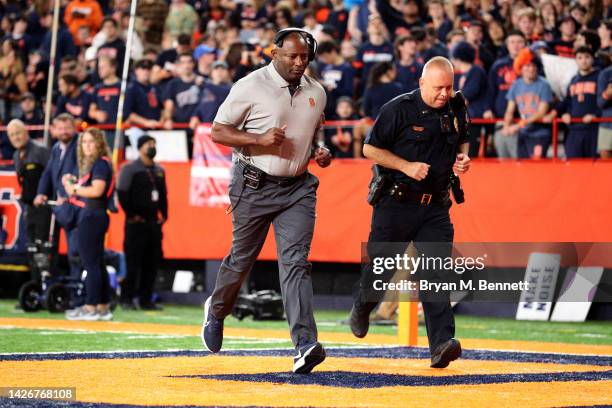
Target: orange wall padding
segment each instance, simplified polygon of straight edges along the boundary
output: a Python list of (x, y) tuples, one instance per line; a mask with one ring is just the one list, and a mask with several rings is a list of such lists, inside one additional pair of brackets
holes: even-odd
[[(612, 161), (597, 160), (553, 161), (515, 161), (475, 160), (469, 173), (461, 177), (466, 196), (466, 203), (451, 209), (456, 241), (463, 242), (612, 242)], [(370, 226), (371, 208), (365, 201), (370, 174), (371, 161), (363, 160), (336, 160), (326, 169), (311, 165), (311, 171), (320, 178), (318, 196), (316, 228), (311, 253), (311, 261), (360, 262), (361, 243), (367, 240)], [(169, 195), (169, 219), (164, 228), (164, 254), (166, 258), (193, 259), (222, 259), (227, 253), (231, 243), (231, 216), (225, 214), (225, 208), (200, 208), (188, 206), (190, 168), (188, 164), (166, 164)], [(123, 214), (113, 215), (108, 244), (115, 249), (121, 249), (123, 237)], [(275, 246), (271, 232), (259, 259), (276, 260)]]

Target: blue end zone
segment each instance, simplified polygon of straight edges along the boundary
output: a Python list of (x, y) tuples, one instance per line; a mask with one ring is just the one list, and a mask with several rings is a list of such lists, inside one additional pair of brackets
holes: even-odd
[[(507, 361), (545, 363), (594, 365), (599, 366), (612, 366), (612, 356), (604, 356), (544, 353), (532, 353), (508, 351), (474, 350), (463, 350), (461, 359), (491, 361)], [(0, 361), (30, 361), (55, 360), (106, 359), (150, 358), (167, 357), (204, 357), (211, 354), (207, 351), (185, 350), (183, 351), (155, 351), (121, 352), (50, 353), (30, 354), (0, 354)], [(428, 348), (415, 347), (411, 348), (407, 347), (371, 347), (369, 348), (332, 348), (326, 349), (328, 357), (345, 358), (429, 359), (430, 355)], [(233, 350), (223, 351), (218, 355), (227, 356), (292, 357), (293, 350), (287, 349), (277, 349), (273, 350)]]
[(545, 373), (466, 375), (434, 376), (418, 376), (372, 373), (362, 373), (346, 371), (322, 371), (314, 372), (308, 375), (299, 375), (284, 372), (270, 373), (211, 375), (197, 375), (169, 376), (173, 378), (197, 378), (207, 380), (214, 380), (271, 383), (289, 385), (316, 385), (333, 387), (363, 389), (364, 388), (376, 388), (392, 386), (431, 386), (464, 385), (497, 384), (517, 382), (557, 382), (580, 381), (599, 381), (612, 380), (612, 370), (600, 372), (596, 371), (582, 372), (561, 372)]

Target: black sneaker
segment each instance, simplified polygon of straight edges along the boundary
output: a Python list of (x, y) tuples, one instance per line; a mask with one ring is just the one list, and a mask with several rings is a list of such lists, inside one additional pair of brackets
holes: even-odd
[(163, 309), (164, 308), (160, 305), (156, 303), (151, 302), (149, 303), (142, 303), (140, 304), (140, 308), (141, 310), (150, 311), (162, 311)]
[(444, 368), (448, 366), (450, 362), (456, 360), (461, 356), (462, 352), (461, 346), (459, 341), (453, 338), (452, 338), (438, 346), (434, 352), (431, 357), (431, 363), (430, 367), (435, 368)]
[(293, 372), (299, 374), (310, 373), (313, 369), (316, 366), (325, 360), (326, 354), (323, 347), (320, 343), (316, 342), (299, 348), (298, 347), (296, 356), (294, 358)]
[(349, 322), (352, 333), (358, 338), (363, 338), (367, 335), (369, 328), (369, 312), (362, 309), (355, 305), (353, 305), (350, 314)]
[(201, 338), (204, 346), (209, 352), (216, 353), (221, 350), (223, 338), (223, 334), (224, 320), (215, 318), (210, 311), (211, 299), (209, 296), (204, 305), (204, 319), (201, 332)]

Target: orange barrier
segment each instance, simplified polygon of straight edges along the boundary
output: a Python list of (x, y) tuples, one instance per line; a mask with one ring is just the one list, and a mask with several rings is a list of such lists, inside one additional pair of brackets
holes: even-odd
[[(457, 242), (612, 242), (612, 221), (609, 206), (612, 201), (612, 161), (599, 160), (547, 161), (517, 161), (475, 160), (469, 173), (461, 177), (466, 196), (466, 203), (451, 209)], [(370, 174), (371, 163), (366, 160), (335, 160), (329, 168), (322, 169), (313, 164), (310, 169), (321, 181), (318, 193), (317, 220), (311, 254), (312, 261), (360, 262), (361, 242), (367, 240), (370, 226), (371, 208), (365, 201)], [(169, 219), (164, 228), (164, 254), (166, 258), (195, 259), (220, 259), (227, 254), (231, 241), (231, 219), (222, 208), (207, 208), (191, 207), (188, 202), (190, 168), (188, 164), (167, 164), (166, 168), (169, 192)], [(121, 250), (123, 237), (123, 214), (112, 215), (109, 246)], [(273, 239), (269, 236), (259, 259), (277, 259)]]

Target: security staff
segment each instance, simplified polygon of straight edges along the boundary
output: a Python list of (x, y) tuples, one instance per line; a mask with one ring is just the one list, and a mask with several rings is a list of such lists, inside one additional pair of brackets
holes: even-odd
[[(61, 179), (64, 174), (78, 174), (77, 155), (74, 118), (70, 114), (64, 113), (53, 119), (52, 133), (58, 140), (51, 150), (51, 156), (43, 172), (38, 185), (37, 194), (33, 203), (36, 206), (40, 206), (46, 203), (50, 199), (54, 199), (60, 202), (66, 201), (68, 195), (62, 183)], [(78, 254), (78, 248), (77, 227), (68, 228), (63, 226), (66, 234), (68, 246), (68, 257), (70, 268), (70, 276), (76, 278), (80, 278), (81, 269)], [(60, 234), (54, 234), (56, 238)]]
[[(467, 133), (469, 121), (463, 104), (457, 110), (456, 99), (451, 100), (453, 81), (453, 67), (445, 57), (434, 57), (425, 64), (418, 89), (395, 98), (384, 106), (363, 148), (364, 155), (388, 171), (388, 187), (384, 190), (380, 200), (374, 207), (368, 246), (369, 259), (390, 255), (389, 243), (407, 243), (413, 241), (420, 254), (430, 257), (450, 257), (454, 231), (449, 215), (449, 182), (452, 172), (460, 174), (469, 169), (470, 160), (467, 154), (469, 146)], [(430, 366), (442, 369), (461, 355), (460, 343), (454, 339), (454, 319), (447, 292), (437, 294), (420, 292), (424, 311), (432, 361)], [(373, 289), (374, 279), (381, 279), (373, 273), (373, 263), (368, 263), (363, 268), (361, 278), (354, 290), (354, 302), (350, 318), (350, 326), (354, 335), (361, 338), (366, 335), (369, 327), (369, 315), (385, 293)], [(430, 280), (442, 279), (439, 271), (424, 271), (423, 278)], [(393, 254), (404, 254), (407, 244), (398, 249), (395, 245)]]
[[(20, 201), (23, 209), (26, 223), (26, 239), (29, 245), (37, 241), (45, 242), (49, 239), (50, 217), (51, 213), (49, 206), (35, 207), (33, 204), (39, 181), (50, 156), (49, 150), (34, 143), (30, 140), (27, 129), (21, 120), (14, 119), (7, 125), (7, 131), (10, 142), (16, 150), (13, 158), (18, 181), (21, 187)], [(38, 268), (30, 268), (33, 280), (39, 281)]]
[(328, 149), (313, 149), (313, 141), (318, 132), (326, 102), (325, 91), (319, 83), (303, 73), (316, 54), (316, 42), (312, 36), (300, 29), (290, 28), (278, 32), (274, 39), (273, 60), (270, 64), (253, 72), (236, 83), (217, 113), (212, 130), (213, 141), (235, 148), (233, 173), (229, 193), (232, 206), (233, 240), (230, 252), (223, 260), (212, 296), (205, 301), (204, 322), (201, 335), (205, 348), (214, 353), (221, 350), (223, 335), (223, 319), (231, 313), (241, 285), (249, 273), (265, 241), (270, 225), (274, 225), (282, 295), (293, 343), (296, 349), (293, 371), (297, 373), (308, 373), (325, 359), (324, 347), (317, 341), (317, 329), (313, 314), (311, 268), (307, 260), (314, 231), (317, 179), (306, 170), (313, 151), (315, 161), (322, 167), (327, 167), (332, 159)]
[(120, 301), (123, 308), (127, 310), (134, 310), (138, 307), (144, 310), (161, 310), (160, 306), (155, 304), (152, 298), (155, 279), (162, 254), (162, 226), (168, 217), (168, 211), (167, 192), (164, 169), (154, 162), (156, 151), (156, 142), (154, 138), (148, 135), (143, 135), (138, 140), (137, 145), (139, 153), (139, 159), (125, 165), (120, 171), (117, 189), (120, 203), (126, 215), (125, 225), (124, 251), (126, 256), (127, 272), (125, 279), (122, 283), (121, 297)]

